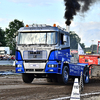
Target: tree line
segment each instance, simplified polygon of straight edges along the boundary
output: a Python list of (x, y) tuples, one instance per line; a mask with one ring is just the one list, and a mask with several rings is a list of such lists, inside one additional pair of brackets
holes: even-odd
[[(0, 30), (0, 46), (6, 47), (10, 47), (10, 50), (12, 50), (12, 54), (15, 54), (15, 50), (16, 46), (14, 33), (16, 33), (19, 28), (24, 26), (24, 25), (23, 21), (18, 21), (20, 20), (16, 19), (15, 20), (10, 22), (8, 28), (5, 29), (5, 32), (1, 27)], [(85, 44), (84, 43), (80, 43), (81, 42), (81, 38), (73, 31), (70, 31), (70, 48), (73, 49), (77, 49), (78, 47), (78, 43), (80, 44), (83, 49), (85, 49)]]
[(0, 46), (5, 47), (10, 47), (10, 50), (12, 50), (12, 54), (15, 54), (15, 48), (16, 46), (15, 37), (14, 33), (17, 32), (17, 31), (19, 28), (24, 26), (24, 25), (23, 21), (20, 21), (16, 19), (15, 20), (10, 22), (8, 28), (5, 29), (5, 32), (1, 27), (0, 30)]
[(84, 43), (80, 43), (81, 42), (81, 38), (73, 31), (70, 31), (70, 49), (78, 49), (78, 43), (80, 44), (83, 49), (85, 49), (85, 44)]
[[(80, 43), (81, 42), (81, 38), (73, 31), (71, 31), (70, 34), (70, 49), (78, 49), (78, 43), (80, 44), (85, 53), (92, 53), (96, 54), (97, 52), (97, 45), (95, 44), (90, 45), (90, 47), (85, 47), (85, 44), (84, 43)], [(99, 48), (99, 55), (100, 53), (100, 46)]]

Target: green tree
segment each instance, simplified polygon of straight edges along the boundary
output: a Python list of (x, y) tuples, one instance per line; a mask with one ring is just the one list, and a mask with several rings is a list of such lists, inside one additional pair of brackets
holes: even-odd
[(78, 42), (84, 50), (85, 46), (84, 43), (80, 43), (81, 39), (74, 31), (70, 31), (70, 48), (73, 49), (78, 49)]
[(84, 43), (80, 43), (81, 46), (84, 50), (85, 48), (85, 44)]
[(90, 48), (91, 52), (96, 54), (97, 52), (97, 45), (93, 44), (90, 46)]
[(78, 43), (80, 43), (80, 39), (81, 40), (77, 34), (73, 31), (71, 31), (70, 34), (70, 48), (73, 49), (77, 49), (78, 47)]
[(17, 32), (17, 31), (19, 28), (24, 26), (24, 23), (23, 22), (16, 19), (15, 20), (9, 23), (9, 28), (6, 28), (6, 44), (9, 48), (10, 46), (11, 51), (12, 49), (12, 54), (15, 54), (15, 38), (14, 33)]
[(6, 46), (5, 35), (5, 31), (0, 28), (0, 46)]

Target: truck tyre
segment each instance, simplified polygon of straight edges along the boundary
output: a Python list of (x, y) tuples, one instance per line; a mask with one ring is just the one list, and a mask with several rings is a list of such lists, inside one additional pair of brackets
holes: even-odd
[(52, 82), (57, 83), (58, 82), (57, 77), (53, 77), (55, 78), (52, 78)]
[(47, 82), (52, 82), (52, 79), (51, 78), (47, 78)]
[(64, 66), (62, 71), (62, 75), (59, 75), (58, 78), (58, 82), (61, 83), (67, 84), (67, 83), (69, 79), (69, 71), (67, 66)]
[(85, 84), (89, 83), (89, 68), (85, 68), (83, 74), (83, 81)]
[(33, 81), (34, 77), (34, 75), (32, 74), (27, 74), (26, 73), (22, 74), (22, 76), (23, 82), (27, 83), (31, 83)]

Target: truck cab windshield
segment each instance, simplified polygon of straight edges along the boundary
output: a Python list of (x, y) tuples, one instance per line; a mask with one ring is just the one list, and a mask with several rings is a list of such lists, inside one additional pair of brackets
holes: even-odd
[(18, 38), (18, 44), (56, 44), (57, 42), (57, 32), (48, 32), (46, 33), (19, 33)]

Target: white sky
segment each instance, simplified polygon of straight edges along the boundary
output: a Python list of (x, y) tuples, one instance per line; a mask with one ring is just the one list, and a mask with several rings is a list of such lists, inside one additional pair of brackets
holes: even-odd
[[(66, 27), (65, 22), (64, 15), (65, 11), (64, 0), (2, 0), (2, 1), (0, 0), (0, 27), (3, 29), (7, 28), (9, 24), (9, 22), (14, 21), (12, 20), (17, 19), (24, 22), (24, 24), (34, 24), (32, 23), (40, 24), (44, 24), (53, 25), (55, 23), (60, 26), (65, 28)], [(81, 41), (83, 44), (84, 42), (86, 47), (91, 45), (93, 43), (93, 44), (97, 44), (98, 41), (100, 41), (100, 7), (100, 3), (96, 3), (92, 6), (91, 6), (89, 11), (83, 14), (79, 13), (74, 18), (70, 27), (71, 32), (72, 31), (75, 31), (79, 36), (81, 39)], [(92, 40), (93, 40), (95, 41), (92, 42)]]

